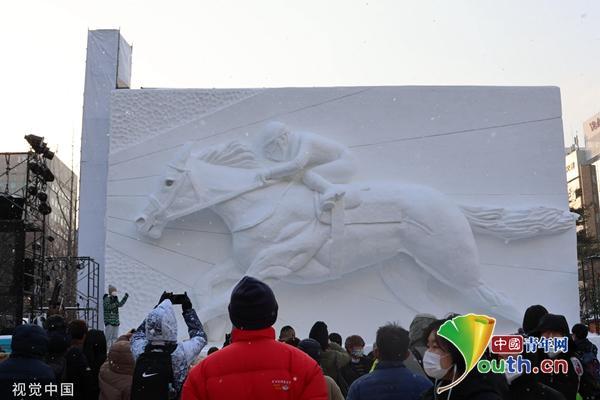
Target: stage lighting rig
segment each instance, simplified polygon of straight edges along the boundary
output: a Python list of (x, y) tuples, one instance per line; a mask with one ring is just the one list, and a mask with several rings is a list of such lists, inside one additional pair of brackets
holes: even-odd
[(35, 186), (28, 186), (27, 189), (27, 193), (31, 196), (36, 196), (38, 192), (38, 188)]
[(50, 151), (48, 147), (46, 142), (44, 142), (44, 138), (36, 135), (28, 134), (30, 135), (25, 135), (25, 139), (30, 145), (34, 152), (41, 155), (47, 159), (52, 160), (54, 157), (54, 152)]
[(43, 215), (49, 215), (52, 211), (52, 210), (51, 206), (46, 203), (40, 203), (38, 207), (38, 211)]
[(43, 179), (46, 182), (51, 182), (55, 179), (54, 175), (47, 166), (43, 163), (41, 163), (34, 159), (33, 159), (28, 162), (28, 166), (31, 172)]

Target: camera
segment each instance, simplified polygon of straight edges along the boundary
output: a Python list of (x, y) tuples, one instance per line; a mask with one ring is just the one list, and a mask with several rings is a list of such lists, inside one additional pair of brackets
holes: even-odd
[(166, 292), (166, 298), (170, 299), (172, 304), (176, 305), (177, 304), (182, 305), (185, 300), (187, 296), (187, 294), (175, 294), (172, 292)]

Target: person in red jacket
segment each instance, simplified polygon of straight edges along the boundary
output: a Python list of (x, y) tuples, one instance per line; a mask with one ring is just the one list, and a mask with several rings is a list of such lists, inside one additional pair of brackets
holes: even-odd
[(315, 361), (303, 352), (275, 339), (275, 331), (272, 327), (277, 318), (278, 305), (270, 287), (264, 283), (251, 277), (244, 277), (232, 291), (229, 307), (229, 314), (233, 327), (231, 344), (208, 357), (191, 370), (183, 387), (182, 400), (212, 400), (225, 399), (248, 400), (276, 400), (280, 399), (299, 400), (328, 400), (328, 394), (326, 384), (321, 369)]

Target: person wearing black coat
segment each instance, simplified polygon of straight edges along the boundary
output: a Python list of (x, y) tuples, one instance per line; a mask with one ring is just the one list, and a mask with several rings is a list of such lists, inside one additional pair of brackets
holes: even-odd
[(440, 394), (435, 393), (437, 388), (448, 384), (461, 376), (465, 369), (464, 359), (457, 348), (451, 343), (436, 333), (445, 320), (439, 320), (432, 323), (425, 331), (427, 347), (423, 359), (424, 370), (434, 381), (434, 386), (422, 394), (421, 400), (509, 400), (506, 382), (502, 376), (495, 374), (481, 374), (475, 369), (471, 371), (461, 383), (451, 389)]
[(93, 375), (86, 356), (83, 351), (83, 344), (88, 330), (86, 321), (81, 320), (74, 320), (69, 323), (68, 332), (71, 338), (71, 345), (65, 355), (65, 367), (62, 382), (73, 383), (74, 396), (73, 397), (74, 400), (84, 400), (93, 399), (94, 388), (93, 381)]
[[(530, 400), (565, 400), (565, 397), (558, 391), (550, 387), (539, 382), (538, 375), (525, 373), (521, 374), (511, 374), (507, 372), (505, 376), (509, 391), (509, 399)], [(532, 365), (539, 365), (538, 356), (537, 354), (527, 353), (526, 352), (521, 354), (522, 357), (530, 361)]]
[(67, 328), (66, 323), (63, 317), (59, 315), (52, 315), (46, 320), (45, 325), (49, 340), (48, 351), (45, 361), (51, 367), (55, 374), (56, 380), (60, 382), (64, 374), (66, 361), (65, 356), (70, 344), (70, 339), (67, 333)]
[(48, 338), (46, 333), (41, 327), (34, 325), (20, 325), (15, 328), (11, 344), (11, 354), (8, 359), (0, 363), (0, 399), (6, 399), (15, 398), (14, 385), (21, 383), (25, 385), (26, 395), (29, 395), (29, 384), (35, 385), (39, 384), (41, 397), (35, 398), (46, 398), (44, 389), (46, 385), (53, 383), (55, 377), (51, 368), (42, 361), (46, 354), (48, 345)]
[(67, 335), (59, 332), (50, 332), (48, 335), (49, 340), (48, 353), (45, 359), (46, 364), (54, 371), (56, 381), (61, 381), (64, 373), (66, 364), (65, 355), (69, 347), (69, 339)]
[(541, 353), (540, 363), (545, 359), (559, 360), (558, 359), (566, 360), (568, 364), (568, 373), (544, 373), (538, 374), (540, 382), (562, 393), (566, 400), (576, 400), (580, 382), (580, 377), (577, 372), (577, 363), (581, 369), (581, 364), (574, 355), (574, 350), (575, 346), (570, 336), (570, 330), (565, 316), (548, 313), (540, 321), (535, 333), (545, 338), (560, 337), (568, 337), (569, 341), (568, 345), (569, 351), (566, 353), (560, 352), (557, 354), (551, 354)]
[(94, 399), (98, 398), (100, 391), (99, 383), (98, 379), (101, 366), (106, 361), (107, 355), (106, 337), (103, 331), (97, 330), (89, 330), (86, 335), (83, 345), (83, 351), (89, 366), (91, 375), (90, 378), (91, 382), (88, 390), (92, 398)]
[(598, 370), (598, 348), (587, 338), (589, 331), (586, 325), (579, 323), (573, 326), (571, 331), (575, 347), (574, 352), (577, 357), (582, 363), (583, 373), (581, 380), (579, 392), (584, 400), (600, 399), (600, 374)]
[(535, 374), (524, 374), (509, 382), (509, 387), (510, 399), (527, 400), (566, 400), (562, 393), (546, 385), (540, 383), (537, 379)]
[(341, 373), (348, 386), (349, 386), (356, 380), (362, 376), (369, 373), (374, 361), (363, 354), (365, 344), (364, 340), (359, 335), (351, 335), (345, 339), (345, 348), (351, 357), (351, 362), (342, 367)]

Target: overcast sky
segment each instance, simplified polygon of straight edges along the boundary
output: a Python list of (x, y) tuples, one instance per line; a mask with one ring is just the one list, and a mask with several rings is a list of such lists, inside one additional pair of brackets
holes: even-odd
[(118, 28), (133, 47), (133, 87), (176, 87), (181, 88), (364, 85), (552, 85), (561, 87), (565, 138), (569, 145), (573, 135), (582, 131), (583, 120), (600, 111), (600, 2), (572, 0), (534, 1), (513, 0), (393, 1), (188, 1), (90, 1), (21, 0), (3, 1), (0, 7), (0, 47), (3, 53), (0, 65), (1, 114), (0, 123), (1, 151), (19, 151), (27, 148), (22, 136), (28, 133), (43, 135), (60, 158), (70, 164), (72, 139), (75, 143), (75, 164), (78, 160), (83, 93), (87, 29)]

